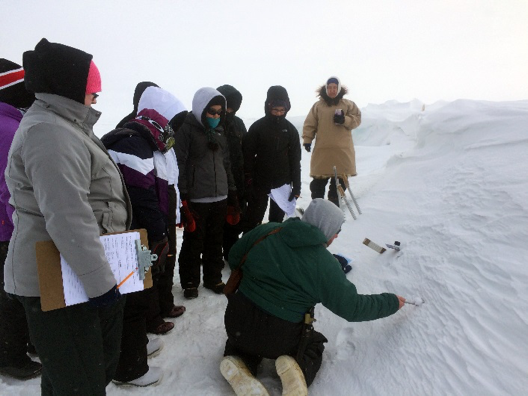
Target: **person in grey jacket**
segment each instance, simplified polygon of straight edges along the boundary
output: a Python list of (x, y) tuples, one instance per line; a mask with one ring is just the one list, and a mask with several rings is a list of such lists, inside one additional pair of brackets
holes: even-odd
[[(41, 388), (43, 395), (104, 395), (106, 386), (112, 378), (118, 363), (124, 301), (116, 286), (116, 281), (106, 257), (99, 235), (127, 230), (131, 223), (131, 206), (121, 174), (99, 139), (93, 134), (93, 127), (101, 113), (92, 108), (101, 89), (101, 77), (91, 55), (77, 49), (42, 39), (33, 50), (23, 54), (26, 88), (36, 96), (36, 100), (23, 118), (12, 143), (5, 175), (11, 197), (9, 202), (15, 209), (13, 216), (14, 230), (5, 265), (5, 290), (16, 297), (24, 306), (31, 338), (43, 364)], [(41, 309), (35, 242), (52, 240), (66, 261), (79, 278), (90, 301), (46, 312)]]
[(224, 285), (221, 272), (224, 265), (222, 254), (223, 228), (225, 220), (235, 225), (239, 220), (239, 210), (234, 179), (232, 175), (227, 141), (220, 124), (225, 115), (226, 101), (223, 95), (215, 89), (207, 87), (197, 91), (192, 101), (192, 111), (187, 116), (182, 127), (176, 132), (174, 149), (176, 153), (179, 171), (178, 186), (182, 201), (182, 218), (185, 228), (179, 259), (180, 282), (186, 298), (190, 299), (198, 297), (198, 287), (200, 283), (200, 268), (202, 263), (204, 269), (203, 276), (204, 286), (218, 294), (222, 293)]

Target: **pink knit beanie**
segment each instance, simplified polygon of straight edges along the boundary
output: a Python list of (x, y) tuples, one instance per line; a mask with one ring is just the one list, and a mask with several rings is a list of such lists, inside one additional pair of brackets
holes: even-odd
[(101, 92), (101, 77), (98, 69), (94, 62), (93, 63), (93, 59), (90, 64), (88, 76), (87, 80), (86, 93), (86, 94), (90, 94), (94, 93)]

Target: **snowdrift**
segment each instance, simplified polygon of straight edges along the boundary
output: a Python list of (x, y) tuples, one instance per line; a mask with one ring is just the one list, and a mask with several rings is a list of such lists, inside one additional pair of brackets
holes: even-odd
[[(363, 295), (388, 291), (410, 298), (421, 297), (426, 302), (418, 307), (408, 305), (391, 317), (372, 322), (348, 323), (320, 305), (316, 309), (316, 329), (329, 338), (322, 368), (310, 390), (310, 395), (525, 395), (528, 389), (528, 268), (526, 264), (528, 232), (528, 101), (494, 102), (463, 100), (426, 105), (416, 100), (408, 103), (388, 102), (363, 108), (363, 123), (354, 133), (357, 155), (358, 176), (349, 180), (363, 212), (355, 222), (347, 212), (347, 221), (330, 250), (353, 258), (353, 270), (347, 276)], [(223, 318), (226, 299), (200, 287), (198, 300), (184, 301), (177, 275), (174, 288), (177, 302), (188, 306), (185, 315), (175, 320), (175, 330), (163, 337), (165, 346), (160, 355), (150, 360), (150, 365), (163, 367), (165, 375), (159, 386), (143, 389), (119, 388), (111, 383), (107, 390), (109, 395), (233, 395), (232, 391), (218, 370), (225, 341)], [(0, 393), (12, 395), (40, 395), (39, 378), (22, 383), (0, 376)], [(273, 395), (281, 395), (280, 383), (272, 362), (265, 360), (258, 376)], [(309, 153), (302, 152), (302, 195), (297, 205), (306, 207), (310, 200)], [(403, 246), (400, 252), (390, 250), (380, 255), (362, 244), (365, 236), (382, 245), (399, 240)], [(290, 117), (301, 132), (304, 117)], [(226, 267), (224, 274), (225, 281), (229, 273)]]

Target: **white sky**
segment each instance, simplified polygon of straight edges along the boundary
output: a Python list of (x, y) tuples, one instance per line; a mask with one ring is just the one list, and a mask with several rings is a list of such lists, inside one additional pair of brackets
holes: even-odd
[(280, 84), (287, 88), (292, 104), (290, 115), (306, 115), (316, 98), (314, 91), (332, 75), (337, 75), (350, 90), (349, 97), (361, 107), (391, 99), (406, 101), (416, 98), (427, 103), (462, 98), (502, 101), (528, 99), (528, 28), (528, 1), (524, 0), (371, 0), (367, 1), (347, 0), (269, 0), (265, 1), (231, 0), (217, 1), (141, 0), (97, 0), (78, 2), (63, 0), (33, 1), (1, 0), (0, 27), (0, 56), (22, 63), (22, 52), (33, 48), (42, 37), (82, 49), (93, 54), (103, 78), (103, 93), (96, 108), (103, 111), (102, 125), (115, 125), (119, 119), (108, 119), (110, 114), (126, 114), (130, 111), (133, 90), (139, 81), (151, 80), (175, 94), (190, 108), (193, 95), (200, 87), (232, 84), (242, 92), (245, 100), (239, 113), (243, 118), (257, 118), (263, 115), (263, 103), (269, 86)]

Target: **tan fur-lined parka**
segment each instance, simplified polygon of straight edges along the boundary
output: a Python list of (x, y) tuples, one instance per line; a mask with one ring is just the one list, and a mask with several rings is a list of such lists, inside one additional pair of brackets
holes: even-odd
[[(352, 130), (358, 127), (361, 122), (361, 112), (354, 102), (342, 97), (348, 92), (343, 86), (336, 98), (330, 99), (326, 93), (325, 85), (319, 91), (319, 100), (312, 107), (304, 123), (302, 136), (303, 144), (310, 143), (315, 139), (315, 144), (312, 151), (310, 171), (310, 176), (314, 178), (326, 178), (334, 176), (333, 167), (336, 166), (339, 175), (356, 176), (355, 153), (352, 135)], [(342, 109), (345, 115), (345, 122), (341, 125), (334, 123), (333, 119), (336, 109)]]

